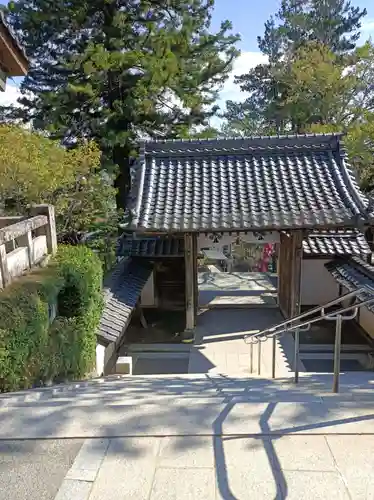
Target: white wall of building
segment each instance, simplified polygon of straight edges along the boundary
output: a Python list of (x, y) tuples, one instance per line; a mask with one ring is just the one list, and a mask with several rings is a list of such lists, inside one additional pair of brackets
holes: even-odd
[(141, 296), (141, 302), (140, 302), (143, 307), (153, 307), (156, 305), (155, 300), (154, 279), (154, 272), (152, 272), (147, 282), (142, 291)]
[(365, 330), (368, 335), (374, 339), (374, 314), (365, 307), (360, 308), (359, 317), (359, 323), (361, 327)]
[(338, 297), (338, 284), (324, 266), (330, 260), (316, 259), (303, 259), (302, 264), (301, 293), (301, 305), (322, 305), (325, 303)]

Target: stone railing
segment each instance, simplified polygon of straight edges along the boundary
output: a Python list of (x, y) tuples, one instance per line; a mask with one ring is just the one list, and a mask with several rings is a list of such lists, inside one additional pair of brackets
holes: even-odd
[(54, 212), (54, 207), (50, 205), (39, 205), (31, 207), (31, 217), (27, 218), (21, 216), (11, 217), (0, 217), (0, 288), (3, 288), (10, 284), (13, 279), (23, 274), (33, 267), (39, 264), (46, 256), (55, 254), (57, 247), (57, 242)]

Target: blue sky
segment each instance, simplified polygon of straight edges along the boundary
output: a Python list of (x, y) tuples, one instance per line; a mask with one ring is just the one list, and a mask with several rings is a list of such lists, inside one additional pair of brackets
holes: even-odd
[[(241, 33), (242, 39), (240, 46), (241, 49), (247, 51), (258, 51), (257, 42), (257, 36), (262, 35), (265, 21), (274, 13), (277, 11), (281, 2), (280, 0), (215, 0), (215, 6), (213, 18), (213, 27), (218, 27), (221, 21), (228, 18), (232, 23), (235, 31)], [(364, 26), (370, 26), (374, 32), (374, 4), (373, 0), (353, 0), (353, 5), (368, 9), (368, 14)]]

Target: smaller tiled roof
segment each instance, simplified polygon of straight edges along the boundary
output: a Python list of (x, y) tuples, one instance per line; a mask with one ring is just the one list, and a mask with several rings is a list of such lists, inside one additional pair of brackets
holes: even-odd
[(104, 283), (104, 291), (105, 307), (101, 319), (97, 336), (100, 341), (105, 344), (118, 341), (122, 334), (128, 326), (132, 313), (140, 296), (141, 292), (151, 273), (151, 267), (134, 261), (133, 259), (122, 259), (108, 277)]
[(165, 257), (184, 257), (184, 238), (138, 238), (134, 239), (130, 237), (122, 239), (119, 250), (120, 255), (154, 258)]
[[(363, 286), (366, 286), (373, 290), (373, 299), (374, 297), (374, 266), (370, 265), (358, 257), (353, 257), (345, 258), (339, 257), (324, 265), (326, 268), (338, 283), (342, 285), (350, 291), (354, 291)], [(358, 297), (362, 301), (368, 300), (372, 294), (363, 293)], [(370, 311), (374, 312), (374, 303), (367, 306)]]
[(343, 230), (341, 231), (317, 231), (311, 232), (303, 242), (303, 252), (307, 255), (331, 255), (335, 256), (344, 255), (346, 256), (351, 255), (362, 256), (369, 255), (371, 252), (369, 246), (363, 233), (357, 230)]
[[(313, 231), (303, 240), (303, 250), (305, 255), (310, 256), (347, 256), (354, 255), (363, 257), (371, 253), (369, 246), (363, 233), (357, 230), (342, 230), (340, 231)], [(142, 238), (126, 235), (120, 239), (117, 251), (117, 256), (126, 256), (150, 258), (173, 257), (183, 257), (184, 253), (184, 239), (177, 236), (172, 237)]]

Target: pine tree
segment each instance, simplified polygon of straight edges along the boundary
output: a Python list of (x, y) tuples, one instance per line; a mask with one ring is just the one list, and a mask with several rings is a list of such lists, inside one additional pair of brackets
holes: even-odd
[[(242, 91), (249, 95), (243, 103), (227, 103), (227, 111), (225, 115), (227, 120), (226, 128), (235, 128), (238, 116), (244, 114), (250, 116), (252, 127), (257, 124), (260, 130), (267, 124), (265, 128), (274, 129), (278, 132), (296, 130), (300, 124), (284, 115), (284, 103), (287, 98), (287, 87), (283, 78), (279, 79), (278, 75), (284, 71), (285, 64), (292, 59), (299, 49), (312, 42), (323, 45), (334, 54), (342, 57), (353, 50), (360, 35), (361, 20), (367, 14), (366, 9), (362, 9), (352, 6), (351, 0), (282, 0), (281, 6), (278, 12), (265, 23), (265, 31), (263, 37), (258, 37), (258, 44), (261, 52), (268, 57), (268, 63), (255, 67), (248, 73), (237, 77), (236, 82)], [(236, 106), (237, 116), (233, 115), (232, 110)]]
[(214, 0), (35, 0), (20, 0), (11, 7), (8, 18), (32, 59), (31, 68), (21, 87), (26, 96), (22, 99), (23, 109), (12, 111), (25, 121), (32, 121), (36, 128), (47, 130), (52, 136), (71, 146), (79, 139), (93, 139), (98, 143), (103, 155), (103, 165), (110, 170), (115, 164), (119, 167), (116, 185), (118, 189), (117, 206), (124, 207), (129, 186), (129, 166), (139, 137), (175, 137), (181, 128), (207, 124), (207, 119), (217, 111), (214, 105), (219, 89), (230, 72), (233, 60), (238, 53), (235, 46), (239, 36), (231, 34), (231, 23), (224, 21), (217, 33), (210, 32), (210, 21)]

